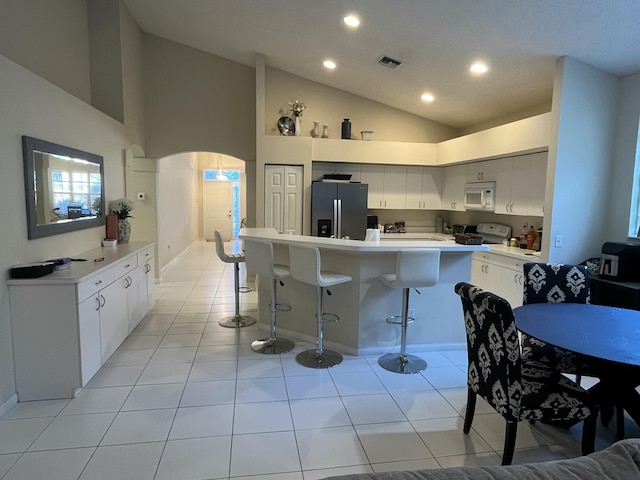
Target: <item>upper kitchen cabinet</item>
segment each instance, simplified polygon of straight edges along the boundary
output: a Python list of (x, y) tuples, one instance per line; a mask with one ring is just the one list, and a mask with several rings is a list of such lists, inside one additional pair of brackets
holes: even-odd
[(369, 185), (368, 190), (368, 208), (373, 209), (404, 209), (407, 183), (407, 168), (399, 166), (389, 166), (363, 165), (362, 169), (361, 182)]
[(467, 165), (467, 182), (482, 182), (495, 181), (497, 173), (497, 166), (495, 161), (483, 161), (479, 162), (474, 162)]
[(362, 165), (361, 178), (362, 183), (368, 184), (368, 208), (384, 208), (384, 166)]
[(461, 211), (465, 210), (464, 205), (464, 187), (467, 180), (467, 164), (449, 166), (444, 168), (442, 184), (442, 194), (441, 209), (446, 210)]
[(406, 209), (419, 209), (432, 210), (441, 208), (442, 181), (443, 169), (435, 167), (407, 167), (407, 178), (405, 204)]
[(547, 152), (542, 152), (533, 154), (497, 160), (497, 171), (495, 212), (499, 214), (539, 216), (544, 216), (544, 201), (546, 182)]

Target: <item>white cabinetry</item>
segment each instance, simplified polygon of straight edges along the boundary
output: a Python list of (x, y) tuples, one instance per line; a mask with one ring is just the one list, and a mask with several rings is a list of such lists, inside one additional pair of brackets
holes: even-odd
[(442, 209), (445, 210), (464, 211), (464, 186), (467, 181), (467, 165), (456, 165), (452, 166), (444, 167), (442, 189)]
[(496, 203), (496, 214), (527, 215), (544, 216), (544, 199), (546, 183), (546, 175), (547, 155), (545, 151), (533, 154), (496, 160), (497, 164)]
[(496, 161), (482, 161), (480, 162), (475, 162), (468, 164), (467, 169), (467, 182), (479, 182), (496, 181)]
[(373, 209), (404, 209), (407, 184), (407, 180), (406, 167), (391, 166), (362, 165), (361, 182), (368, 184), (368, 208)]
[[(153, 274), (153, 245), (142, 243), (133, 243), (89, 251), (73, 257), (88, 259), (86, 262), (73, 262), (71, 267), (37, 279), (22, 280), (12, 279), (8, 280), (16, 377), (16, 387), (20, 401), (66, 398), (73, 397), (77, 389), (84, 387), (127, 336), (132, 325), (136, 324), (152, 308), (154, 283), (146, 275)], [(145, 259), (144, 263), (139, 266), (138, 259)]]
[(522, 306), (524, 280), (523, 266), (524, 261), (516, 258), (489, 252), (476, 252), (473, 256), (471, 278), (471, 283), (502, 297), (508, 301), (512, 307)]
[(101, 300), (100, 311), (100, 325), (101, 353), (102, 363), (106, 362), (124, 340), (128, 334), (128, 319), (126, 283), (126, 278), (118, 278), (117, 280), (99, 292)]
[(407, 209), (423, 209), (432, 210), (441, 208), (442, 178), (442, 169), (434, 167), (407, 167), (407, 179), (405, 205)]
[(361, 172), (361, 182), (368, 185), (368, 209), (381, 208), (385, 208), (384, 203), (384, 166), (363, 165)]
[(391, 209), (405, 209), (405, 201), (407, 181), (407, 171), (406, 167), (392, 166), (386, 166), (384, 169), (384, 208)]

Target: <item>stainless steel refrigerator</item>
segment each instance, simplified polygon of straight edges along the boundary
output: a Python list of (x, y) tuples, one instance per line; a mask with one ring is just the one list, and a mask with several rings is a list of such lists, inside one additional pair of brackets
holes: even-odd
[(312, 211), (312, 235), (316, 236), (342, 238), (347, 237), (353, 239), (364, 240), (367, 226), (367, 205), (368, 185), (357, 183), (316, 182), (312, 184), (312, 201), (311, 205)]

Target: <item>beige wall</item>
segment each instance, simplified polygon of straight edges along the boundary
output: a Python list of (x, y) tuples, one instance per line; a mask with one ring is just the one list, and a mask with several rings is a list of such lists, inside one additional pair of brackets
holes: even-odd
[(255, 161), (255, 69), (151, 35), (143, 34), (144, 54), (145, 120), (147, 131), (147, 141), (146, 154), (159, 158), (177, 153), (197, 151), (219, 152), (248, 161)]
[(0, 6), (0, 54), (16, 62), (42, 77), (47, 79), (67, 92), (90, 104), (91, 96), (89, 58), (89, 32), (87, 18), (87, 0), (21, 0), (19, 1), (3, 1)]
[[(5, 272), (14, 265), (67, 256), (75, 256), (98, 246), (104, 235), (104, 227), (100, 227), (28, 241), (24, 201), (25, 196), (21, 141), (21, 135), (29, 135), (103, 156), (105, 165), (105, 193), (107, 202), (124, 195), (124, 164), (123, 151), (130, 146), (122, 125), (54, 85), (0, 55), (0, 81), (4, 93), (0, 97), (0, 161), (2, 168), (0, 179), (0, 224), (4, 226), (0, 234), (0, 271)], [(3, 283), (0, 287), (0, 407), (15, 393), (8, 294), (7, 286)]]
[(167, 265), (194, 242), (198, 237), (199, 222), (198, 217), (198, 175), (197, 156), (193, 154), (180, 154), (158, 159), (158, 201), (157, 205), (158, 215), (158, 263), (161, 269)]
[(292, 116), (287, 102), (299, 100), (308, 105), (302, 116), (302, 135), (308, 137), (315, 121), (329, 125), (329, 138), (341, 139), (341, 124), (344, 118), (349, 118), (352, 124), (352, 138), (360, 138), (360, 130), (373, 130), (373, 140), (435, 143), (458, 136), (459, 130), (361, 97), (272, 68), (267, 67), (265, 80), (266, 90), (264, 133), (268, 135), (278, 135), (277, 122), (281, 115)]

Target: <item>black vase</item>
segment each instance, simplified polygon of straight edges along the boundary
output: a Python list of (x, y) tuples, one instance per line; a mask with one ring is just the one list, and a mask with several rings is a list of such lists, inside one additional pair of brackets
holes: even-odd
[(341, 132), (341, 139), (351, 139), (351, 123), (349, 119), (345, 118), (341, 125), (342, 125)]

